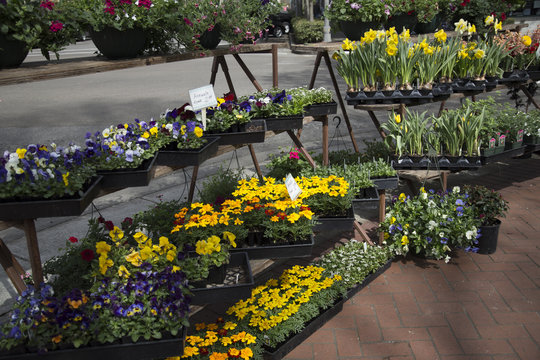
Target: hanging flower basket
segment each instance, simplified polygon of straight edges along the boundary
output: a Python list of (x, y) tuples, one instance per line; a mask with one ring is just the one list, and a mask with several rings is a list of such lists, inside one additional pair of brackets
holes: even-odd
[(99, 51), (108, 59), (122, 59), (133, 58), (140, 54), (144, 49), (146, 41), (146, 35), (143, 29), (138, 28), (128, 29), (121, 31), (111, 27), (108, 27), (100, 31), (90, 30), (91, 39)]
[(0, 33), (0, 69), (7, 68), (13, 68), (17, 67), (21, 65), (25, 59), (29, 51), (26, 46), (24, 42), (17, 40), (9, 40), (5, 35)]

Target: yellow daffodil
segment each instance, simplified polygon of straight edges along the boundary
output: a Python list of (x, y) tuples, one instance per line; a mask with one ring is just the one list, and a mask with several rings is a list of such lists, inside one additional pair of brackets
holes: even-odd
[(332, 60), (333, 59), (337, 61), (341, 60), (341, 57), (338, 52), (334, 52), (332, 56)]
[(495, 19), (496, 18), (492, 15), (490, 15), (485, 18), (484, 23), (487, 27), (488, 26), (494, 23)]
[(462, 33), (466, 31), (469, 25), (467, 21), (463, 19), (460, 19), (458, 22), (454, 23), (456, 32)]
[(502, 22), (499, 22), (498, 19), (495, 21), (495, 25), (494, 27), (496, 33), (498, 30), (502, 31)]
[(395, 45), (391, 44), (386, 47), (386, 53), (390, 56), (395, 56), (397, 53), (398, 49)]
[(356, 45), (354, 41), (351, 42), (347, 37), (343, 42), (342, 47), (343, 50), (350, 51), (355, 49), (356, 47)]
[(397, 124), (401, 123), (401, 118), (400, 114), (395, 114), (394, 117), (394, 119)]
[(483, 58), (485, 54), (484, 50), (480, 49), (476, 49), (474, 53), (474, 58), (479, 59)]
[(442, 29), (438, 30), (440, 31), (435, 32), (434, 36), (438, 42), (442, 43), (446, 42), (447, 38), (447, 36), (446, 32)]

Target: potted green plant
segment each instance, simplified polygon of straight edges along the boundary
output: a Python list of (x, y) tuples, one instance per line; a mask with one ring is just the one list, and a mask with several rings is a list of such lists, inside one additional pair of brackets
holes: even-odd
[(473, 216), (480, 221), (479, 234), (480, 234), (478, 248), (478, 253), (485, 254), (493, 254), (496, 250), (499, 230), (501, 222), (500, 218), (504, 217), (508, 209), (508, 202), (496, 191), (481, 185), (466, 185), (463, 189), (468, 195), (467, 202), (470, 206), (473, 212)]
[(173, 39), (177, 27), (179, 14), (176, 2), (161, 0), (140, 0), (136, 1), (128, 0), (63, 0), (65, 3), (64, 8), (72, 12), (82, 26), (88, 28), (92, 40), (100, 52), (106, 57), (110, 59), (132, 58), (142, 53), (145, 49), (159, 51), (167, 49), (169, 40)]
[(24, 60), (29, 51), (34, 48), (40, 48), (43, 55), (48, 59), (50, 58), (49, 51), (54, 52), (57, 58), (59, 58), (58, 52), (63, 48), (76, 40), (78, 33), (78, 27), (69, 12), (58, 11), (59, 4), (51, 1), (29, 0), (1, 0), (0, 5), (0, 68), (18, 67)]
[(281, 150), (279, 155), (271, 154), (269, 155), (270, 161), (266, 166), (268, 171), (266, 176), (281, 180), (285, 178), (290, 173), (294, 177), (298, 176), (303, 170), (310, 169), (311, 167), (303, 155), (296, 149), (292, 149), (288, 151)]
[(333, 0), (329, 5), (325, 12), (325, 16), (335, 24), (339, 24), (339, 26), (349, 40), (359, 40), (366, 31), (370, 29), (379, 29), (391, 12), (391, 8), (385, 1), (375, 0), (370, 0), (358, 2), (343, 0)]

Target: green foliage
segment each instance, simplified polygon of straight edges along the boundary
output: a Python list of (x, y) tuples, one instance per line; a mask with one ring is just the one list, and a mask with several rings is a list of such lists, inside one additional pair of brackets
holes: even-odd
[(161, 236), (169, 237), (174, 224), (175, 218), (174, 214), (187, 204), (179, 200), (173, 200), (169, 201), (161, 201), (154, 207), (144, 211), (140, 212), (133, 217), (133, 224), (128, 228), (131, 230), (136, 227), (143, 228), (147, 231), (149, 238), (157, 239)]
[(296, 42), (300, 44), (321, 42), (323, 39), (323, 30), (324, 22), (321, 20), (317, 20), (311, 21), (301, 18), (294, 18), (292, 21), (292, 27), (294, 31), (294, 37)]
[(332, 21), (356, 21), (369, 22), (373, 21), (378, 22), (384, 22), (387, 18), (389, 14), (387, 2), (389, 5), (391, 1), (371, 0), (364, 0), (359, 3), (354, 3), (362, 6), (353, 7), (349, 0), (333, 0), (330, 4), (327, 11), (325, 11), (325, 16)]
[(201, 202), (209, 204), (220, 204), (225, 200), (233, 198), (232, 194), (238, 185), (238, 181), (243, 178), (241, 169), (236, 170), (234, 169), (224, 169), (221, 166), (217, 173), (204, 182), (202, 188), (199, 192), (199, 197)]
[(501, 197), (500, 193), (481, 185), (465, 185), (463, 189), (469, 196), (467, 200), (473, 211), (474, 217), (480, 219), (483, 225), (494, 225), (498, 218), (505, 217), (506, 213), (508, 210), (508, 202)]
[(272, 177), (278, 180), (282, 180), (290, 173), (294, 177), (298, 177), (303, 170), (311, 169), (311, 167), (309, 163), (298, 149), (292, 149), (288, 152), (281, 150), (279, 155), (270, 154), (270, 162), (265, 166), (268, 170), (267, 177)]
[(343, 279), (344, 284), (347, 288), (351, 288), (358, 284), (362, 283), (366, 276), (374, 272), (388, 261), (393, 255), (391, 251), (388, 247), (371, 246), (364, 242), (359, 242), (353, 239), (344, 245), (337, 247), (330, 252), (324, 255), (317, 263), (317, 265), (323, 267), (327, 276), (335, 274), (339, 274)]

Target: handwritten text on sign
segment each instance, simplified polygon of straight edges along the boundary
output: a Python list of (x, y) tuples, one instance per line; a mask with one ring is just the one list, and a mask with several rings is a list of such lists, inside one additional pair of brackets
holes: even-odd
[(194, 110), (194, 111), (209, 107), (216, 106), (217, 104), (217, 100), (214, 92), (213, 85), (208, 85), (198, 88), (189, 90), (189, 95), (191, 100), (191, 104)]

